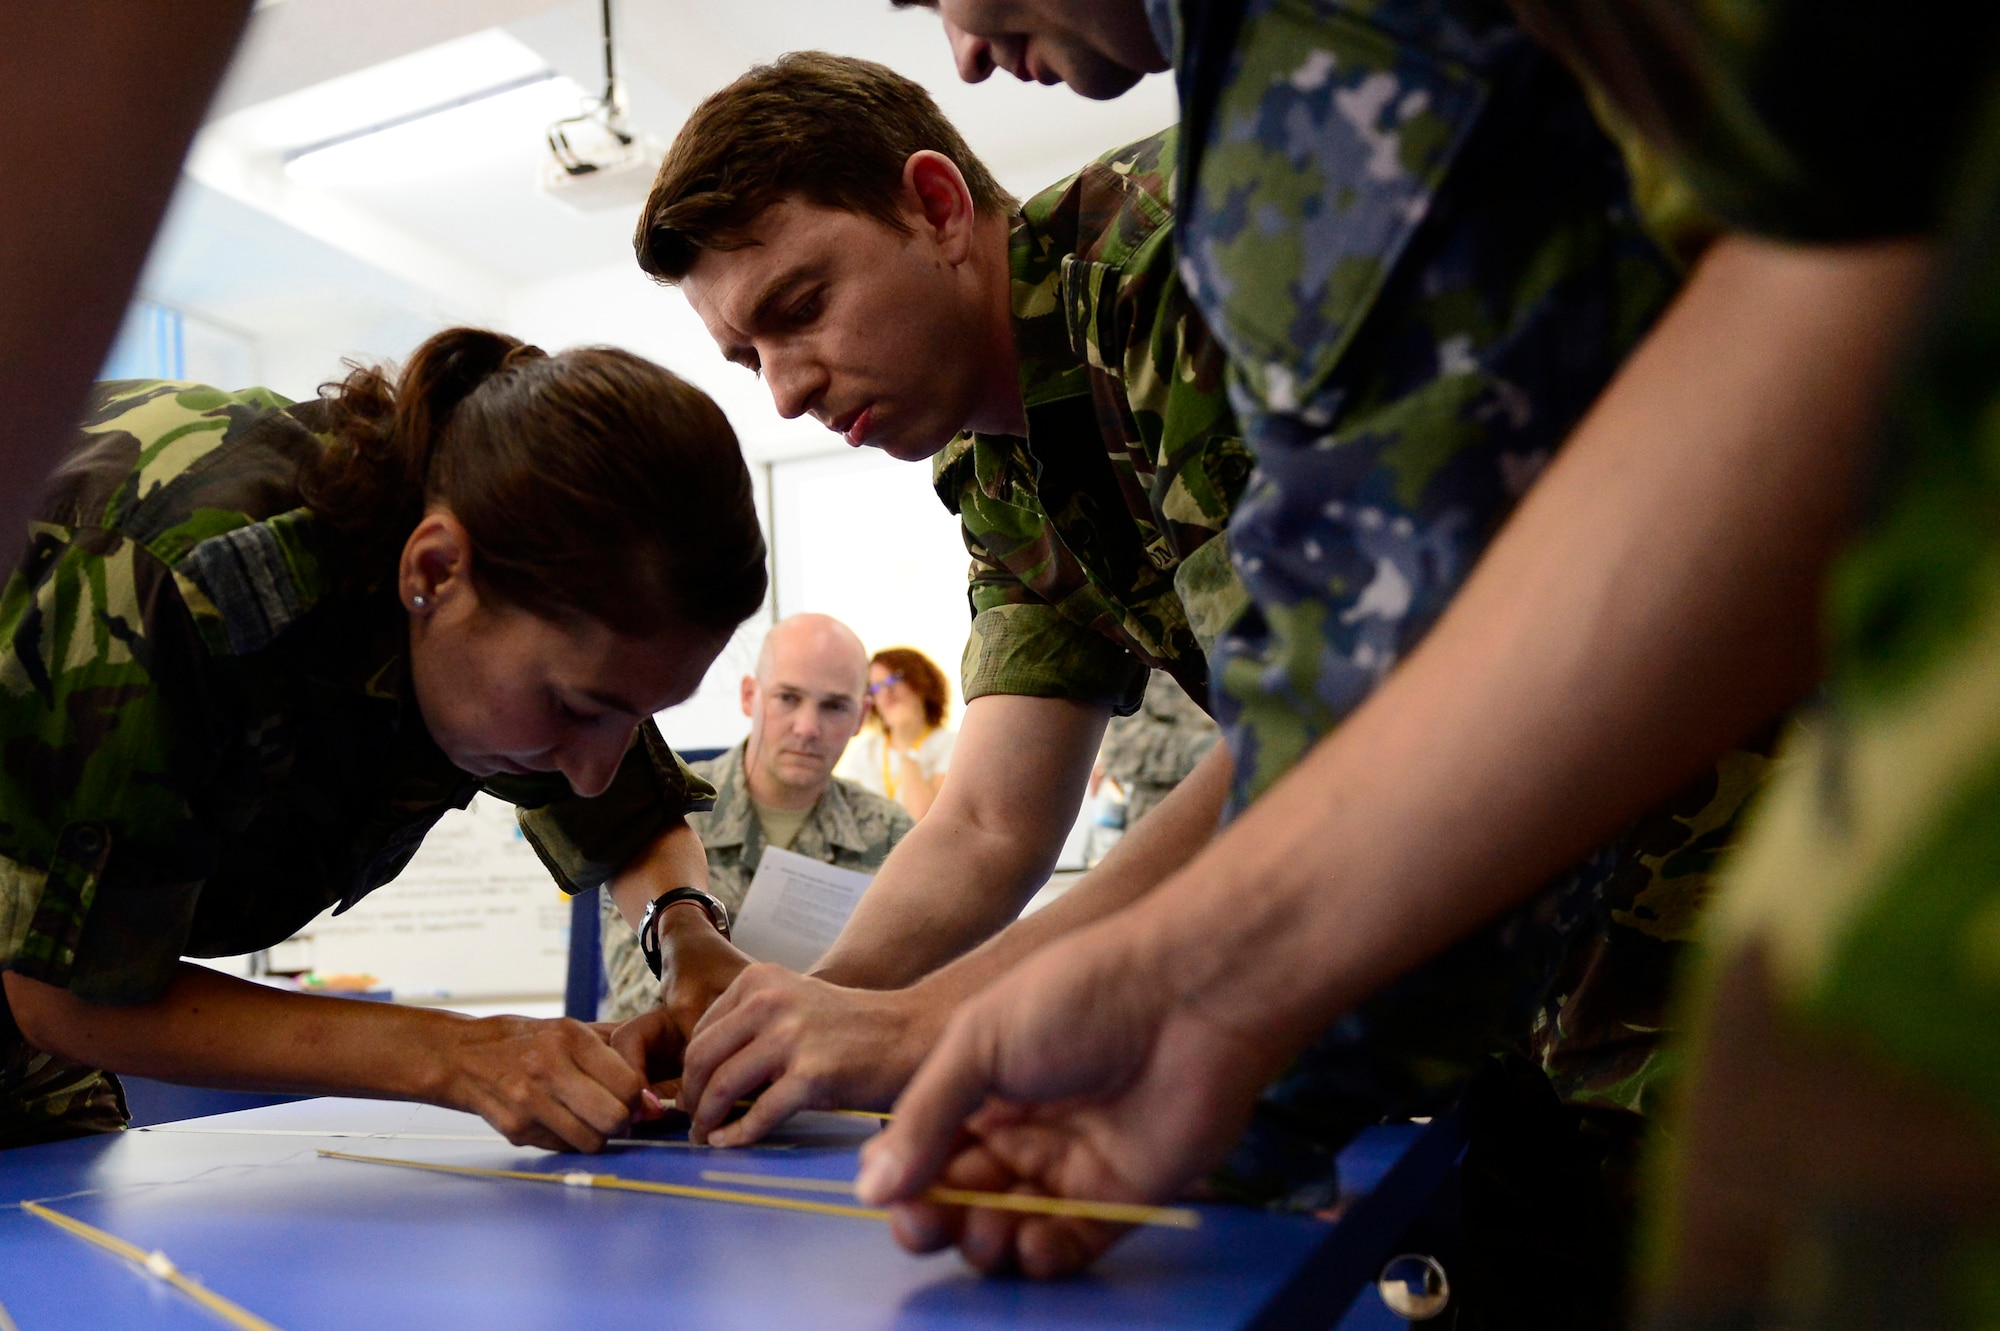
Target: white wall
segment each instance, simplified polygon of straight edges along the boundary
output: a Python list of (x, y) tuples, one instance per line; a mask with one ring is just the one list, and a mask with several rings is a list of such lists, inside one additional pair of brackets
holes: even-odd
[(772, 509), (777, 532), (774, 562), (779, 616), (808, 611), (829, 614), (851, 625), (871, 652), (890, 646), (914, 646), (938, 662), (952, 684), (952, 714), (960, 712), (959, 666), (971, 623), (966, 598), (967, 557), (956, 518), (946, 510), (931, 487), (929, 464), (899, 462), (875, 450), (860, 450), (773, 464)]

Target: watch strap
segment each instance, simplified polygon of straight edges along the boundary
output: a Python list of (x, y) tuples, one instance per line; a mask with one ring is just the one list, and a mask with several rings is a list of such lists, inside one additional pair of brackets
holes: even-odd
[(658, 921), (666, 910), (683, 902), (691, 902), (702, 907), (719, 934), (726, 940), (730, 935), (730, 917), (726, 905), (712, 894), (693, 886), (681, 886), (662, 894), (650, 903), (642, 919), (638, 934), (642, 954), (656, 979), (662, 977), (664, 962), (658, 935)]

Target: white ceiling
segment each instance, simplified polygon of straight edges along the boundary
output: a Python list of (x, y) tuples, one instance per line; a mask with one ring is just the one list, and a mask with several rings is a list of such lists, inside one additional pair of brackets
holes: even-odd
[[(600, 341), (629, 347), (675, 368), (717, 397), (754, 460), (839, 449), (841, 444), (812, 422), (779, 420), (761, 383), (719, 357), (679, 293), (652, 286), (636, 269), (629, 245), (638, 205), (593, 215), (576, 212), (536, 190), (547, 125), (597, 89), (602, 75), (597, 0), (263, 0), (194, 150), (141, 289), (254, 343), (258, 377), (282, 393), (306, 395), (345, 358), (397, 359), (431, 331), (454, 321), (501, 327), (553, 347)], [(632, 124), (668, 143), (694, 104), (756, 63), (810, 47), (874, 58), (923, 83), (1008, 188), (1024, 196), (1060, 179), (1094, 156), (1167, 125), (1176, 113), (1171, 84), (1158, 75), (1112, 104), (1002, 78), (976, 87), (959, 82), (934, 13), (892, 9), (887, 0), (616, 0), (619, 68)], [(288, 171), (285, 158), (299, 149), (546, 70), (560, 77), (297, 160)]]
[[(539, 194), (532, 182), (544, 154), (541, 130), (601, 82), (597, 0), (550, 6), (546, 0), (282, 0), (259, 9), (190, 164), (195, 179), (473, 311), (491, 310), (511, 287), (627, 261), (636, 208), (584, 216)], [(877, 59), (924, 84), (1005, 184), (1023, 195), (1052, 182), (1096, 154), (1153, 131), (1174, 118), (1171, 85), (1157, 77), (1115, 103), (1090, 103), (1067, 92), (1001, 80), (974, 87), (958, 82), (935, 14), (866, 0), (617, 0), (618, 58), (631, 121), (665, 143), (694, 104), (748, 68), (787, 51), (813, 47)], [(284, 153), (547, 67), (567, 77), (335, 151), (351, 159), (345, 172), (284, 170)]]

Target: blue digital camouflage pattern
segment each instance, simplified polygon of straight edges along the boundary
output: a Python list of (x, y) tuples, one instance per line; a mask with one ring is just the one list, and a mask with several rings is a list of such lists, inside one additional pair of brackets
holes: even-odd
[[(1499, 525), (1667, 302), (1679, 278), (1633, 208), (1627, 171), (1572, 77), (1530, 40), (1497, 0), (1253, 0), (1244, 7), (1231, 59), (1210, 95), (1191, 79), (1182, 124), (1209, 126), (1180, 215), (1183, 279), (1230, 358), (1231, 402), (1258, 461), (1227, 538), (1253, 605), (1212, 653), (1213, 703), (1236, 762), (1233, 808), (1254, 800), (1373, 690), (1444, 610)], [(1571, 1102), (1644, 1112), (1653, 1095), (1666, 975), (1706, 883), (1706, 863), (1761, 769), (1745, 755), (1682, 795), (1636, 835), (1595, 853), (1523, 907), (1347, 1015), (1272, 1090), (1219, 1186), (1230, 1195), (1319, 1205), (1333, 1190), (1332, 1154), (1353, 1130), (1387, 1113), (1423, 1113), (1447, 1104), (1488, 1057), (1513, 1050), (1535, 1055)]]

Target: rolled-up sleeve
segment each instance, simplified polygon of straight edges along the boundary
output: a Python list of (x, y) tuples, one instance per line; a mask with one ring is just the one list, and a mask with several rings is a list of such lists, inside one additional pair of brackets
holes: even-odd
[[(1073, 589), (1061, 605), (1051, 602), (1011, 565), (1024, 564), (1039, 569), (1050, 561), (1074, 561), (1053, 537), (1048, 518), (1025, 487), (991, 475), (983, 485), (975, 465), (998, 466), (992, 457), (978, 458), (962, 439), (935, 477), (940, 496), (961, 521), (961, 535), (969, 555), (968, 602), (973, 621), (961, 664), (961, 693), (968, 703), (987, 694), (1051, 697), (1110, 704), (1121, 716), (1136, 709), (1143, 695), (1149, 667), (1113, 637), (1120, 611), (1094, 588), (1080, 570), (1055, 580)], [(995, 554), (996, 547), (1012, 553), (1007, 559)]]
[(499, 778), (486, 784), (491, 793), (515, 803), (522, 832), (564, 892), (572, 895), (600, 887), (688, 813), (712, 809), (715, 797), (713, 786), (692, 771), (666, 743), (650, 719), (640, 727), (609, 788), (599, 795), (585, 799), (568, 793), (560, 782)]

